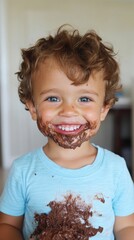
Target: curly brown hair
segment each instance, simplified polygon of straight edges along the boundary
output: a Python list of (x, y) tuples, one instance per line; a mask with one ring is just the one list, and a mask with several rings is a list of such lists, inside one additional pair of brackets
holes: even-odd
[(82, 84), (88, 81), (90, 74), (94, 71), (103, 71), (104, 81), (106, 81), (106, 87), (104, 104), (112, 106), (117, 100), (116, 94), (120, 89), (119, 67), (117, 62), (115, 59), (115, 54), (112, 46), (102, 43), (102, 39), (93, 30), (81, 35), (77, 29), (68, 29), (62, 25), (54, 36), (50, 35), (48, 37), (39, 39), (36, 44), (31, 47), (27, 49), (22, 49), (22, 56), (23, 60), (17, 73), (19, 84), (18, 91), (21, 102), (25, 104), (29, 100), (33, 100), (32, 93), (32, 79), (33, 75), (37, 70), (40, 63), (46, 61), (44, 60), (50, 57), (55, 59), (70, 80), (76, 85)]

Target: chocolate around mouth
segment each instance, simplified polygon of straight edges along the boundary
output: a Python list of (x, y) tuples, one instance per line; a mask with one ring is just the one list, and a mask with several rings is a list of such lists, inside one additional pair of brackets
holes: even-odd
[(70, 194), (64, 197), (66, 198), (61, 202), (51, 201), (48, 205), (51, 209), (51, 211), (47, 214), (44, 213), (40, 214), (35, 214), (35, 221), (37, 222), (37, 226), (33, 234), (31, 235), (32, 239), (41, 240), (89, 240), (89, 237), (95, 236), (98, 233), (103, 231), (103, 228), (99, 226), (98, 228), (94, 228), (90, 223), (90, 218), (91, 218), (93, 214), (91, 210), (91, 206), (86, 204), (79, 196), (74, 197), (72, 194)]
[(41, 119), (38, 119), (37, 122), (38, 127), (40, 130), (44, 135), (53, 139), (55, 143), (56, 143), (60, 146), (64, 148), (71, 149), (75, 149), (76, 147), (80, 147), (82, 143), (88, 140), (90, 140), (89, 139), (97, 125), (96, 122), (88, 123), (86, 123), (84, 127), (83, 127), (81, 131), (80, 131), (76, 134), (75, 135), (70, 133), (71, 134), (62, 134), (56, 131), (55, 130), (52, 124), (48, 122), (45, 124), (43, 124)]

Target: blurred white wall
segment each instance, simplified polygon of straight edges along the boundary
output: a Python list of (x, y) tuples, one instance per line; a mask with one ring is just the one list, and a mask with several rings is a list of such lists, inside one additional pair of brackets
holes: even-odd
[(132, 94), (132, 107), (133, 111), (132, 118), (132, 150), (133, 160), (132, 158), (133, 162), (132, 160), (132, 166), (133, 180), (134, 178), (134, 83), (133, 83), (131, 92)]
[[(134, 85), (134, 0), (67, 0), (27, 0), (0, 0), (0, 35), (1, 33), (0, 48), (1, 53), (0, 60), (1, 64), (0, 68), (1, 100), (2, 143), (3, 167), (9, 167), (14, 159), (20, 155), (34, 148), (44, 144), (44, 138), (38, 131), (35, 124), (30, 118), (29, 113), (24, 110), (24, 106), (19, 101), (17, 93), (17, 80), (14, 74), (18, 69), (21, 60), (20, 53), (20, 48), (28, 47), (32, 44), (39, 38), (56, 31), (61, 24), (68, 23), (79, 29), (81, 32), (85, 32), (90, 29), (95, 29), (105, 42), (109, 42), (113, 44), (116, 52), (118, 52), (117, 58), (120, 64), (121, 70), (121, 78), (124, 85), (124, 92), (129, 96), (132, 88)], [(107, 138), (107, 147), (111, 144), (110, 139), (108, 139), (106, 135), (108, 131), (104, 131), (100, 138), (103, 146)], [(110, 125), (106, 127), (110, 130)]]

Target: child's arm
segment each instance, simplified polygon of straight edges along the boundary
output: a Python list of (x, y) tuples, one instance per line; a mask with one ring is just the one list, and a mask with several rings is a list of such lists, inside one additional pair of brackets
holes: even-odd
[(23, 220), (23, 216), (20, 216), (16, 217), (4, 214), (5, 213), (0, 213), (0, 240), (23, 240), (22, 231)]
[(115, 222), (115, 235), (117, 240), (133, 240), (134, 238), (134, 214), (131, 215), (122, 217), (116, 217)]

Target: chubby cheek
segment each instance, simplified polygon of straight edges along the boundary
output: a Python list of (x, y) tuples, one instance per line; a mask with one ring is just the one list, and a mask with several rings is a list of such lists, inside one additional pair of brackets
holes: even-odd
[(98, 131), (100, 126), (100, 121), (94, 120), (95, 121), (90, 121), (88, 122), (89, 126), (89, 128), (87, 132), (87, 136), (90, 138), (94, 136), (94, 134), (95, 136)]
[(95, 113), (86, 113), (88, 114), (84, 114), (86, 115), (84, 116), (87, 122), (89, 123), (90, 129), (92, 131), (93, 135), (97, 132), (99, 128), (101, 123), (100, 114), (98, 113), (99, 114)]
[(51, 122), (51, 120), (52, 120), (54, 116), (54, 112), (48, 109), (49, 110), (43, 110), (43, 111), (40, 109), (38, 109), (37, 114), (37, 119), (41, 119), (41, 121), (45, 124), (47, 122)]

